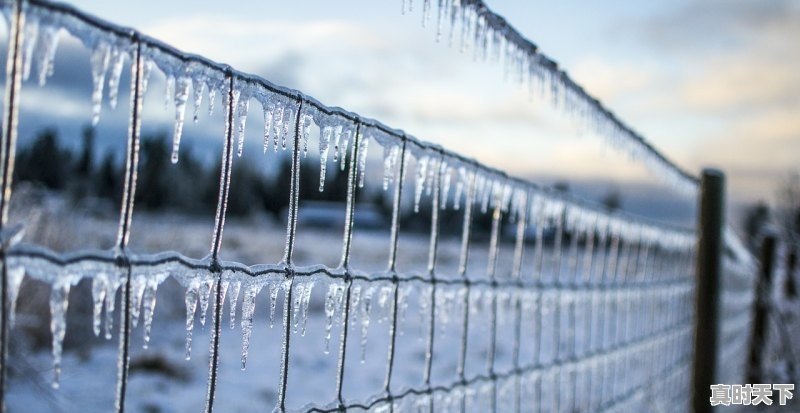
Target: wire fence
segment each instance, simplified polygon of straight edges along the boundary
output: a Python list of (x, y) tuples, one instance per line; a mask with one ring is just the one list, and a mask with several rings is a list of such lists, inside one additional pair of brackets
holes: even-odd
[[(132, 326), (142, 320), (149, 335), (157, 287), (169, 276), (186, 287), (187, 327), (190, 337), (198, 303), (210, 309), (211, 333), (205, 410), (213, 411), (217, 392), (223, 307), (227, 295), (233, 313), (240, 290), (242, 329), (247, 342), (256, 300), (261, 290), (269, 290), (273, 306), (282, 290), (282, 339), (276, 411), (286, 411), (293, 332), (305, 319), (311, 290), (309, 279), (328, 286), (324, 304), (328, 335), (336, 323), (339, 347), (334, 400), (300, 409), (309, 412), (362, 411), (687, 411), (694, 333), (695, 268), (695, 233), (602, 208), (516, 178), (343, 109), (328, 107), (301, 93), (194, 55), (185, 54), (138, 32), (105, 22), (62, 4), (33, 0), (2, 3), (10, 28), (0, 165), (2, 169), (2, 371), (0, 389), (5, 396), (8, 336), (20, 283), (25, 276), (51, 284), (51, 325), (57, 383), (71, 286), (90, 278), (94, 293), (95, 329), (112, 329), (114, 307), (120, 310), (116, 411), (125, 411), (130, 359)], [(69, 32), (92, 51), (95, 118), (99, 116), (104, 81), (120, 83), (115, 62), (129, 61), (131, 72), (131, 100), (124, 183), (116, 245), (113, 249), (59, 253), (20, 241), (20, 228), (9, 225), (8, 211), (11, 194), (21, 85), (32, 65), (39, 68), (41, 83), (51, 74), (58, 33)], [(223, 98), (225, 127), (217, 205), (208, 257), (196, 259), (174, 252), (139, 254), (129, 248), (135, 192), (149, 189), (137, 185), (143, 95), (152, 69), (162, 71), (176, 99), (185, 105), (190, 87), (198, 95), (219, 93)], [(283, 258), (279, 263), (250, 265), (220, 259), (233, 164), (242, 150), (244, 124), (250, 99), (261, 103), (265, 116), (265, 147), (282, 145), (290, 154), (289, 204)], [(347, 173), (341, 260), (339, 266), (296, 266), (301, 170), (310, 137), (318, 135), (323, 186), (329, 147)], [(386, 271), (365, 272), (351, 264), (357, 193), (370, 179), (379, 180), (391, 194), (392, 218)], [(754, 299), (755, 262), (729, 237), (726, 246), (720, 356), (729, 361), (748, 344), (749, 311)], [(376, 300), (389, 327), (382, 389), (366, 399), (349, 400), (343, 391), (358, 333), (354, 318), (368, 319)], [(409, 299), (409, 288), (415, 288), (426, 306), (423, 319), (425, 359), (420, 367), (421, 385), (397, 389), (396, 378), (398, 336)], [(426, 271), (398, 271), (398, 243), (403, 206), (412, 203), (417, 210), (423, 196), (431, 212)], [(457, 365), (445, 385), (431, 380), (436, 335), (444, 313), (455, 321)], [(456, 266), (441, 265), (440, 212), (450, 209), (463, 214)], [(469, 255), (476, 250), (474, 227), (478, 216), (491, 216), (486, 268), (475, 269)], [(370, 142), (383, 148), (383, 168), (367, 168)], [(723, 377), (730, 382), (741, 382), (744, 365), (726, 362)], [(514, 224), (513, 242), (505, 245), (501, 240), (504, 223)], [(474, 348), (481, 348), (481, 368), (472, 368)], [(499, 363), (500, 346), (510, 354), (508, 362)], [(176, 128), (175, 147), (180, 143), (180, 128)], [(106, 325), (98, 321), (105, 310)]]

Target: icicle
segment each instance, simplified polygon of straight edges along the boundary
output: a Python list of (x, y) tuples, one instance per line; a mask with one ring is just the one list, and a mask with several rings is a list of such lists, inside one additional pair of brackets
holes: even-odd
[(438, 0), (437, 14), (436, 27), (436, 41), (437, 43), (441, 41), (442, 33), (443, 18), (445, 13), (445, 0)]
[(244, 294), (242, 306), (242, 314), (241, 325), (243, 337), (241, 361), (241, 369), (245, 371), (252, 329), (253, 319), (255, 308), (256, 297), (261, 287), (257, 284), (254, 283), (247, 286)]
[(168, 110), (175, 100), (174, 101), (175, 95), (174, 97), (175, 91), (175, 77), (169, 73), (166, 80), (165, 91), (165, 98), (164, 105), (165, 111)]
[(141, 312), (141, 305), (144, 291), (146, 284), (146, 278), (143, 276), (133, 276), (131, 282), (131, 295), (130, 299), (131, 303), (130, 312), (131, 310), (131, 322), (133, 327), (137, 328)]
[(441, 185), (440, 204), (440, 209), (446, 210), (451, 185), (452, 177), (451, 173), (449, 168), (444, 161), (442, 164), (442, 171), (441, 180), (443, 181)]
[(237, 140), (238, 144), (237, 149), (237, 156), (241, 158), (243, 151), (247, 118), (249, 106), (249, 96), (243, 95), (237, 97), (238, 91), (234, 91), (234, 100), (236, 104), (237, 128)]
[(333, 127), (334, 146), (333, 161), (334, 163), (338, 162), (339, 158), (339, 146), (342, 133), (342, 126), (336, 126), (334, 129)]
[(92, 284), (93, 308), (93, 331), (95, 336), (99, 336), (101, 330), (103, 305), (105, 301), (108, 285), (108, 276), (104, 273), (98, 273), (94, 278)]
[(427, 176), (427, 169), (430, 158), (426, 156), (418, 159), (417, 167), (415, 185), (414, 212), (417, 213), (419, 212), (419, 208), (420, 202), (424, 187)]
[(358, 187), (363, 188), (365, 182), (366, 170), (367, 152), (368, 154), (369, 138), (365, 136), (361, 140), (359, 149), (359, 153), (358, 166), (359, 176)]
[[(345, 170), (347, 154), (347, 150), (349, 145), (349, 142), (352, 131), (349, 129), (340, 133), (343, 138), (340, 150), (341, 157), (340, 158), (340, 170), (343, 171)], [(338, 142), (338, 137), (337, 140)]]
[(283, 125), (284, 121), (284, 106), (281, 104), (277, 104), (275, 108), (273, 117), (274, 133), (274, 142), (273, 140), (274, 148), (275, 153), (278, 151), (279, 139)]
[(143, 348), (147, 349), (149, 345), (156, 302), (157, 290), (160, 279), (151, 277), (148, 281), (144, 293), (142, 305), (143, 307), (143, 319), (144, 323), (143, 327), (144, 331)]
[(105, 293), (105, 338), (108, 340), (112, 338), (112, 330), (114, 317), (113, 316), (116, 299), (116, 293), (120, 286), (120, 280), (118, 276), (116, 277), (109, 277), (109, 281)]
[(200, 286), (199, 282), (192, 282), (188, 288), (185, 295), (186, 317), (186, 332), (185, 355), (186, 360), (191, 360), (191, 351), (192, 337), (199, 290)]
[(320, 178), (319, 191), (323, 192), (325, 183), (327, 158), (328, 158), (329, 144), (333, 130), (330, 126), (325, 126), (322, 130), (320, 134), (319, 148), (320, 156)]
[(196, 123), (199, 121), (199, 115), (201, 107), (204, 92), (205, 88), (205, 83), (203, 79), (199, 77), (193, 77), (192, 80), (193, 102), (194, 105), (193, 110), (193, 122)]
[(235, 328), (235, 322), (236, 308), (241, 286), (241, 281), (230, 282), (229, 304), (230, 312), (230, 328), (233, 329)]
[(212, 116), (213, 114), (214, 109), (216, 92), (217, 92), (216, 87), (212, 87), (211, 85), (208, 85), (208, 116)]
[(303, 146), (303, 156), (307, 158), (308, 150), (308, 143), (310, 135), (312, 119), (309, 115), (302, 114), (299, 125), (300, 129), (302, 142)]
[(264, 133), (263, 150), (266, 155), (269, 145), (270, 140), (270, 136), (273, 126), (273, 114), (275, 107), (274, 105), (265, 105), (263, 109), (264, 117)]
[(33, 57), (37, 40), (38, 39), (39, 23), (36, 18), (28, 18), (23, 29), (23, 76), (22, 74), (23, 80), (27, 80), (30, 76), (31, 68), (33, 64)]
[(466, 170), (462, 167), (458, 169), (459, 177), (457, 181), (454, 196), (453, 205), (455, 211), (460, 209), (461, 200), (463, 193), (464, 186), (467, 179)]
[(310, 302), (312, 291), (315, 283), (312, 279), (312, 281), (307, 282), (305, 287), (304, 292), (301, 303), (301, 336), (305, 336), (306, 331), (306, 327), (308, 316), (308, 310)]
[(433, 158), (429, 158), (428, 172), (424, 187), (426, 196), (431, 196), (432, 192), (434, 188), (434, 180), (436, 177), (439, 166), (440, 160), (432, 157)]
[(148, 85), (150, 76), (154, 65), (153, 60), (145, 59), (143, 63), (142, 78), (142, 87), (141, 96), (143, 96), (147, 90)]
[(380, 315), (377, 319), (379, 324), (384, 322), (388, 320), (390, 308), (390, 300), (393, 296), (393, 287), (389, 286), (386, 286), (379, 289), (378, 304), (381, 310)]
[(387, 144), (384, 148), (384, 165), (383, 188), (384, 191), (388, 190), (389, 185), (394, 181), (394, 175), (398, 159), (401, 149), (398, 145), (389, 145)]
[(38, 62), (39, 85), (44, 86), (48, 77), (52, 76), (54, 72), (54, 60), (59, 39), (60, 30), (52, 26), (45, 26), (39, 32), (39, 37), (36, 43), (36, 59)]
[(203, 280), (200, 285), (198, 297), (200, 306), (200, 322), (203, 327), (206, 321), (207, 311), (212, 293), (214, 289), (215, 283), (213, 279)]
[(16, 304), (19, 292), (25, 273), (25, 268), (20, 266), (18, 267), (9, 267), (7, 275), (8, 277), (8, 292), (9, 310), (8, 319), (10, 328), (13, 328), (15, 320), (15, 316)]
[(369, 286), (363, 293), (361, 300), (360, 316), (361, 326), (361, 338), (360, 342), (361, 356), (360, 358), (362, 365), (365, 361), (367, 340), (368, 336), (367, 336), (369, 328), (372, 308), (372, 296), (374, 292), (374, 287)]
[(71, 286), (70, 281), (58, 280), (52, 287), (50, 298), (51, 319), (52, 349), (54, 373), (52, 385), (53, 388), (59, 388), (59, 382), (61, 370), (61, 364), (63, 345), (63, 341), (66, 330), (66, 314), (69, 302), (69, 294)]
[(359, 312), (358, 310), (360, 307), (362, 287), (360, 285), (356, 285), (351, 288), (351, 299), (350, 308), (354, 310), (352, 312), (350, 315), (351, 326), (355, 326), (359, 324)]
[(100, 43), (94, 47), (90, 60), (92, 71), (93, 84), (92, 101), (92, 126), (96, 125), (99, 121), (102, 101), (104, 82), (106, 73), (108, 69), (110, 57), (110, 46), (106, 43)]
[[(270, 289), (270, 303), (269, 324), (270, 328), (274, 328), (275, 311), (276, 311), (278, 295), (280, 291), (281, 287), (281, 283), (276, 282), (269, 285)], [(288, 309), (284, 309), (284, 311), (288, 311)]]
[(337, 303), (341, 303), (344, 290), (343, 285), (331, 284), (328, 288), (325, 301), (325, 313), (326, 317), (325, 338), (325, 354), (329, 354), (329, 348), (334, 317), (338, 306)]
[(424, 0), (423, 2), (422, 23), (422, 27), (426, 27), (428, 21), (430, 17), (430, 0)]
[(281, 149), (286, 150), (289, 137), (289, 128), (292, 123), (293, 119), (293, 111), (287, 106), (284, 110), (283, 120), (281, 135)]
[[(177, 81), (177, 86), (172, 85), (175, 89), (174, 97), (175, 111), (175, 119), (171, 160), (173, 164), (178, 162), (181, 137), (184, 125), (186, 103), (188, 98), (189, 88), (191, 82), (189, 78), (185, 77), (180, 77)], [(170, 77), (168, 81), (168, 85), (175, 82), (174, 78)], [(168, 92), (173, 88), (169, 86), (167, 88)]]
[(293, 333), (297, 333), (299, 328), (301, 307), (306, 288), (305, 283), (297, 283), (296, 287), (294, 287), (293, 300), (291, 304), (292, 306), (292, 329)]
[(112, 51), (110, 59), (110, 66), (111, 72), (108, 81), (108, 91), (109, 105), (111, 109), (115, 109), (117, 104), (120, 81), (124, 63), (125, 53), (119, 48), (115, 47)]

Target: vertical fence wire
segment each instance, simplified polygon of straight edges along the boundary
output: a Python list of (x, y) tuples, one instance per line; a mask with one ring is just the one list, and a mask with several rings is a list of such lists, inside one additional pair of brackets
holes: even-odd
[[(463, 302), (462, 319), (462, 333), (460, 347), (460, 354), (457, 367), (457, 375), (463, 387), (466, 386), (466, 365), (468, 345), (470, 304), (471, 296), (471, 283), (467, 275), (470, 243), (470, 234), (472, 226), (472, 212), (476, 188), (477, 171), (469, 173), (468, 179), (468, 185), (466, 198), (463, 203), (464, 207), (464, 214), (462, 228), (461, 248), (459, 262), (459, 276), (464, 280), (466, 287), (466, 291)], [(467, 394), (465, 387), (460, 402), (461, 413), (465, 413), (467, 408), (466, 404)]]
[(390, 413), (394, 411), (394, 404), (392, 396), (391, 384), (395, 360), (395, 352), (397, 329), (397, 315), (400, 283), (397, 274), (397, 259), (399, 235), (401, 200), (404, 186), (405, 176), (405, 171), (407, 160), (407, 140), (403, 140), (400, 152), (400, 159), (399, 172), (394, 195), (390, 242), (390, 250), (388, 267), (388, 271), (391, 275), (392, 279), (393, 296), (391, 305), (388, 356), (385, 380), (384, 381), (384, 390), (387, 395)]
[(441, 199), (441, 190), (440, 186), (443, 173), (448, 173), (446, 169), (447, 165), (444, 161), (444, 157), (438, 154), (438, 167), (435, 172), (432, 184), (431, 217), (430, 235), (428, 256), (427, 275), (431, 281), (430, 292), (428, 303), (430, 308), (431, 315), (428, 322), (427, 339), (423, 372), (423, 385), (425, 389), (430, 395), (429, 404), (429, 411), (433, 412), (435, 408), (435, 404), (433, 394), (431, 394), (431, 376), (435, 346), (436, 316), (436, 298), (437, 294), (436, 271), (436, 265), (439, 243), (439, 218), (440, 202), (447, 202), (447, 198)]
[(294, 141), (292, 149), (292, 160), (290, 194), (290, 201), (287, 222), (287, 228), (286, 249), (284, 258), (285, 270), (283, 313), (283, 337), (281, 347), (280, 378), (278, 390), (278, 410), (282, 412), (286, 411), (286, 396), (288, 383), (292, 314), (291, 306), (294, 287), (295, 269), (293, 259), (294, 247), (296, 239), (297, 217), (299, 206), (300, 184), (300, 169), (301, 165), (300, 158), (300, 138), (302, 125), (305, 121), (303, 112), (304, 100), (300, 99), (298, 105), (295, 119), (295, 126)]
[(222, 272), (219, 263), (219, 254), (221, 249), (223, 232), (229, 193), (233, 159), (233, 135), (236, 103), (235, 99), (234, 76), (230, 69), (226, 76), (227, 84), (227, 104), (225, 110), (226, 121), (225, 136), (220, 173), (220, 182), (211, 251), (212, 269), (215, 276), (214, 285), (212, 289), (214, 293), (212, 326), (209, 351), (210, 357), (205, 408), (206, 413), (213, 412), (218, 373), (220, 336), (221, 328), (222, 299), (225, 292), (222, 282)]
[(522, 367), (520, 357), (522, 334), (522, 307), (523, 295), (522, 268), (524, 259), (526, 238), (526, 234), (528, 227), (531, 200), (532, 198), (530, 190), (526, 190), (524, 203), (523, 203), (517, 216), (517, 222), (514, 261), (511, 274), (512, 278), (516, 280), (517, 290), (514, 296), (514, 334), (512, 352), (512, 363), (515, 374), (514, 381), (514, 412), (519, 413), (522, 411), (522, 379), (520, 372)]
[(126, 165), (120, 219), (116, 249), (118, 253), (117, 265), (120, 271), (124, 273), (124, 285), (120, 299), (122, 309), (120, 318), (118, 368), (115, 403), (116, 410), (120, 413), (124, 412), (130, 359), (131, 307), (131, 294), (132, 270), (127, 254), (127, 245), (129, 241), (137, 181), (139, 158), (143, 83), (142, 45), (135, 31), (131, 36), (132, 43), (135, 47), (131, 67), (131, 112), (127, 148)]
[[(16, 148), (19, 102), (21, 83), (22, 57), (20, 50), (23, 40), (23, 30), (25, 19), (22, 0), (14, 1), (11, 17), (7, 54), (6, 83), (4, 99), (4, 110), (2, 136), (0, 143), (0, 167), (2, 171), (0, 187), (0, 234), (6, 239), (5, 235), (11, 192)], [(7, 244), (3, 238), (3, 244), (0, 248), (0, 258), (2, 262), (0, 281), (0, 410), (5, 412), (6, 381), (9, 340), (9, 313), (8, 286)]]
[(346, 404), (343, 394), (343, 387), (345, 374), (348, 333), (350, 322), (352, 278), (350, 264), (352, 241), (357, 185), (359, 151), (362, 145), (361, 122), (356, 121), (350, 156), (347, 181), (346, 219), (344, 241), (341, 266), (344, 270), (344, 307), (342, 311), (342, 330), (340, 336), (340, 344), (338, 358), (336, 388), (337, 410), (342, 411), (346, 410)]

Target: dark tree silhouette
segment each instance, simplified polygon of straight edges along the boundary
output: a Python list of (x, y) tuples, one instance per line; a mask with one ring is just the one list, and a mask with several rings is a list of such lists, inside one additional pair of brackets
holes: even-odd
[(17, 160), (17, 166), (15, 170), (17, 180), (35, 182), (54, 190), (63, 190), (70, 179), (70, 174), (72, 155), (68, 150), (61, 147), (58, 141), (56, 129), (49, 128), (40, 132), (31, 146), (18, 151)]

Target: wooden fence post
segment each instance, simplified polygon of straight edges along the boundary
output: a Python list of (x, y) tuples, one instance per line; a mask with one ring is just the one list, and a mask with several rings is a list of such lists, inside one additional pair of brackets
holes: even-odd
[(760, 383), (763, 378), (762, 365), (762, 356), (767, 333), (767, 320), (769, 309), (769, 295), (772, 288), (772, 275), (775, 261), (776, 239), (773, 235), (768, 235), (763, 239), (761, 248), (760, 259), (761, 266), (757, 283), (755, 304), (753, 309), (754, 313), (747, 377), (748, 383)]
[(713, 169), (705, 169), (702, 174), (699, 198), (699, 208), (696, 283), (696, 316), (692, 387), (692, 404), (694, 413), (704, 413), (711, 412), (710, 397), (710, 388), (716, 376), (716, 353), (718, 349), (718, 313), (720, 289), (719, 284), (721, 269), (721, 255), (723, 248), (724, 200), (724, 175), (721, 171)]

